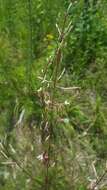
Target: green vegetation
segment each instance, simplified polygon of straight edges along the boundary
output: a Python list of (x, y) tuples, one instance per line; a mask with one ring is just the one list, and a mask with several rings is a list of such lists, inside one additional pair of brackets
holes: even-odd
[(107, 190), (107, 20), (106, 16), (107, 8), (107, 0), (91, 0), (53, 0), (0, 0), (0, 190), (97, 190)]

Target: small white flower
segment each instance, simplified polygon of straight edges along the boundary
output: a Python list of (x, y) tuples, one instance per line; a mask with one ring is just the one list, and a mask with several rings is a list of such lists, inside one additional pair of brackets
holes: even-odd
[(43, 154), (41, 154), (37, 156), (37, 159), (41, 161), (43, 160)]
[(65, 118), (63, 119), (64, 123), (68, 124), (69, 122), (69, 118)]
[(70, 104), (66, 99), (64, 103), (66, 105), (70, 105)]

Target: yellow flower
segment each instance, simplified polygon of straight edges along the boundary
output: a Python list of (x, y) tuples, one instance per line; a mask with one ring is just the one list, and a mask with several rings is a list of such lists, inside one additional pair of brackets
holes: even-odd
[(51, 34), (47, 34), (46, 36), (48, 40), (53, 40), (54, 36)]
[(53, 48), (52, 45), (48, 45), (47, 47), (49, 51), (50, 50)]

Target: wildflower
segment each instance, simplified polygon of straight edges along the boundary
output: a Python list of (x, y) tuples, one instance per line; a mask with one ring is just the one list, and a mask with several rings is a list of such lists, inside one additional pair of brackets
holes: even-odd
[(63, 119), (64, 123), (67, 123), (65, 124), (69, 123), (69, 118), (65, 118)]
[(43, 154), (41, 154), (37, 156), (37, 159), (41, 161), (43, 160)]
[(43, 153), (37, 156), (37, 159), (43, 162), (43, 164), (47, 165), (49, 162), (49, 157), (47, 152), (43, 152)]
[(65, 99), (64, 105), (70, 105), (70, 103), (66, 100)]
[(70, 123), (69, 122), (69, 118), (59, 118), (61, 119), (58, 121), (63, 122), (66, 124)]
[(48, 40), (53, 40), (54, 36), (51, 34), (47, 34), (46, 37)]

